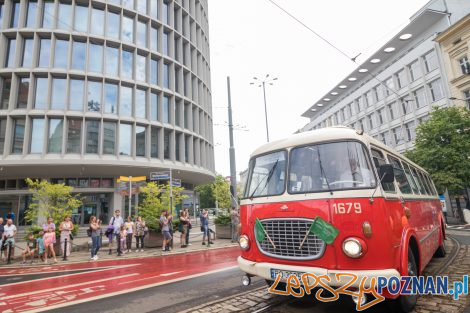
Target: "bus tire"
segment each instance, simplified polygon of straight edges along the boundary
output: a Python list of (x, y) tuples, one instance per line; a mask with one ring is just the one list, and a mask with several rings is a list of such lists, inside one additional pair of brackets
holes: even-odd
[[(392, 312), (407, 313), (411, 312), (416, 305), (417, 301), (417, 295), (401, 295), (396, 299), (387, 301)], [(418, 276), (418, 271), (417, 264), (412, 250), (409, 246), (408, 251), (408, 276)], [(411, 289), (411, 284), (410, 287)]]

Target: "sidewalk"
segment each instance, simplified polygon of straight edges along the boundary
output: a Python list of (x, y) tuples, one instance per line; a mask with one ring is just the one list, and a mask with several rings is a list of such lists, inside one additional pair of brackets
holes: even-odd
[[(161, 247), (155, 248), (147, 248), (142, 252), (136, 252), (135, 240), (133, 237), (132, 252), (123, 254), (122, 256), (117, 256), (116, 244), (114, 241), (113, 246), (112, 253), (110, 256), (109, 253), (108, 245), (104, 244), (101, 248), (98, 253), (99, 260), (105, 260), (122, 259), (159, 256), (185, 253), (199, 251), (203, 251), (211, 249), (215, 249), (238, 246), (238, 243), (232, 243), (230, 239), (221, 239), (213, 240), (213, 244), (209, 245), (202, 245), (202, 233), (198, 231), (199, 232), (190, 233), (189, 245), (185, 248), (180, 248), (180, 233), (176, 232), (174, 235), (174, 242), (172, 251), (168, 252), (163, 252)], [(67, 261), (63, 261), (62, 255), (57, 257), (58, 263), (55, 264), (66, 264), (89, 261), (92, 262), (89, 248), (87, 248), (88, 242), (92, 239), (88, 237), (74, 239), (74, 246), (79, 246), (83, 248), (79, 251), (72, 252), (70, 256), (68, 256)], [(0, 261), (0, 267), (8, 267), (21, 265), (22, 259), (22, 252), (25, 246), (25, 242), (20, 242), (15, 245), (17, 246), (14, 257), (10, 265)], [(36, 258), (33, 266), (47, 265)], [(31, 266), (28, 258), (26, 266)], [(49, 266), (52, 260), (49, 259)]]

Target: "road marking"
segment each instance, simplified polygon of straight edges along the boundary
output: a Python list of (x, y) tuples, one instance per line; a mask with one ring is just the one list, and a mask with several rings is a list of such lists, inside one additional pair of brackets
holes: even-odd
[[(43, 274), (58, 273), (66, 271), (79, 271), (83, 270), (83, 271), (87, 270), (109, 268), (113, 268), (118, 266), (125, 267), (140, 265), (142, 264), (140, 263), (136, 263), (134, 264), (112, 265), (111, 265), (104, 267), (90, 267), (73, 269), (61, 268), (60, 267), (65, 265), (58, 265), (60, 266), (54, 268), (56, 270), (50, 271), (45, 271), (23, 272), (17, 272), (9, 271), (10, 274), (0, 274), (0, 277), (19, 276), (32, 275), (39, 274)], [(36, 269), (37, 270), (39, 268), (35, 267), (30, 269)], [(48, 268), (52, 268), (54, 267), (46, 267)]]
[(112, 277), (104, 279), (99, 280), (89, 281), (82, 283), (64, 286), (57, 287), (48, 289), (44, 289), (25, 293), (21, 294), (17, 294), (10, 296), (2, 297), (2, 301), (5, 300), (12, 299), (25, 296), (33, 295), (35, 294), (64, 289), (72, 287), (76, 287), (85, 285), (94, 284), (101, 282), (123, 278), (139, 275), (138, 273), (132, 273), (134, 274), (129, 274), (125, 275)]
[(158, 276), (169, 276), (174, 275), (182, 272), (180, 271), (176, 272), (169, 273), (161, 274)]
[(147, 285), (133, 288), (114, 292), (98, 296), (91, 297), (69, 302), (36, 309), (22, 312), (42, 312), (51, 310), (65, 307), (78, 304), (95, 300), (104, 299), (110, 297), (137, 291), (168, 284), (190, 279), (212, 274), (230, 270), (238, 268), (238, 265), (235, 265), (224, 268), (206, 272), (187, 276), (166, 281)]

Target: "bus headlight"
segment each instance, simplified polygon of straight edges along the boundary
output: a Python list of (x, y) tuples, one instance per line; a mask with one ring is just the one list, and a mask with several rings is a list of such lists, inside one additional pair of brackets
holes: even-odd
[(357, 258), (361, 257), (364, 253), (364, 250), (363, 245), (360, 240), (359, 240), (355, 238), (348, 238), (343, 241), (343, 243), (342, 248), (344, 253), (349, 257), (353, 258)]
[(239, 245), (242, 250), (248, 250), (250, 246), (249, 240), (248, 236), (244, 235), (241, 235), (239, 238)]

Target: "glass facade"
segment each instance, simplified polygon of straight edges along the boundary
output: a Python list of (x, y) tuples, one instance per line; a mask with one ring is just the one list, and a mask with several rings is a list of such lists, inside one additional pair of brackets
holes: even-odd
[(65, 68), (66, 70), (68, 63), (68, 51), (69, 41), (67, 40), (61, 40), (57, 39), (55, 43), (54, 62), (54, 67), (59, 68)]
[(84, 95), (84, 88), (85, 84), (84, 80), (72, 79), (70, 81), (70, 98), (69, 105), (70, 103), (69, 109), (75, 111), (82, 111), (83, 109)]
[(63, 119), (51, 119), (49, 120), (48, 141), (48, 153), (61, 153), (62, 151), (63, 133)]
[(15, 67), (15, 61), (16, 43), (16, 39), (8, 39), (7, 57), (6, 58), (5, 67), (11, 68)]
[(44, 139), (44, 132), (45, 120), (42, 118), (36, 118), (32, 119), (31, 137), (30, 148), (30, 153), (35, 154), (39, 154), (43, 153)]
[(41, 39), (40, 42), (39, 62), (39, 67), (41, 67), (45, 68), (49, 67), (51, 55), (51, 40), (49, 39)]
[(69, 119), (68, 121), (67, 142), (67, 153), (81, 153), (81, 142), (82, 124), (82, 120), (74, 119)]
[(105, 105), (104, 112), (106, 113), (117, 114), (118, 96), (118, 85), (109, 83), (108, 82), (105, 86)]
[(143, 126), (136, 126), (136, 135), (135, 139), (136, 145), (136, 156), (142, 156), (142, 157), (146, 156), (146, 128)]
[(133, 92), (132, 88), (123, 86), (121, 86), (120, 108), (119, 113), (122, 116), (132, 116), (132, 104)]
[[(37, 11), (38, 6), (37, 1), (33, 1), (29, 0), (27, 10), (26, 27), (31, 28), (35, 28), (36, 26), (36, 19)], [(0, 19), (0, 26), (1, 24), (1, 17)], [(1, 12), (0, 14), (1, 16)]]
[(119, 49), (112, 47), (107, 46), (109, 47), (106, 47), (106, 74), (109, 75), (114, 76), (118, 76), (119, 70)]
[(37, 76), (36, 81), (35, 101), (33, 107), (37, 109), (46, 109), (48, 105), (48, 78), (42, 77), (38, 77)]
[(88, 71), (91, 72), (102, 73), (103, 71), (103, 45), (91, 44), (89, 46), (89, 54), (88, 61), (89, 59)]
[(102, 95), (102, 83), (100, 82), (92, 81), (88, 81), (88, 89), (87, 96), (88, 94), (87, 103), (87, 110), (91, 112), (99, 112), (101, 111)]
[(116, 153), (115, 149), (116, 139), (116, 123), (112, 122), (104, 122), (103, 125), (103, 154), (114, 154)]
[(147, 101), (146, 94), (145, 90), (137, 89), (136, 92), (135, 106), (136, 108), (136, 117), (142, 118), (146, 118), (147, 114)]
[(86, 53), (86, 44), (85, 42), (77, 41), (73, 41), (72, 50), (72, 59), (71, 68), (76, 70), (85, 71)]
[(23, 109), (27, 107), (28, 97), (29, 93), (30, 79), (28, 78), (20, 78), (18, 82), (19, 83), (18, 90), (17, 104), (16, 108), (23, 108)]
[(75, 17), (74, 30), (80, 32), (87, 32), (88, 30), (88, 6), (76, 5), (75, 8)]
[(130, 156), (132, 151), (132, 125), (128, 124), (120, 124), (119, 135), (119, 155), (123, 155)]
[(87, 120), (86, 123), (86, 153), (98, 154), (99, 134), (99, 130), (100, 122), (96, 120)]
[(67, 91), (66, 84), (66, 79), (58, 78), (53, 78), (52, 89), (51, 109), (60, 109), (62, 110), (66, 108), (66, 89)]
[(25, 68), (29, 68), (32, 67), (32, 60), (33, 46), (34, 40), (32, 39), (24, 39), (23, 51), (22, 58), (21, 66)]

